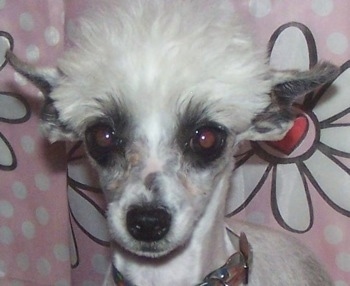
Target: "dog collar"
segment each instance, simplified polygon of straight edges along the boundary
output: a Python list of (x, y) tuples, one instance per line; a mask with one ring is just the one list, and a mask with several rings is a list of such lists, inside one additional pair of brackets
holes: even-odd
[[(212, 272), (205, 277), (202, 283), (197, 284), (194, 286), (237, 286), (243, 283), (244, 285), (248, 284), (249, 272), (249, 267), (252, 262), (252, 253), (251, 248), (246, 236), (243, 232), (238, 236), (229, 230), (227, 231), (239, 239), (239, 251), (230, 256), (224, 265), (217, 269)], [(127, 282), (122, 275), (118, 270), (113, 263), (112, 267), (112, 271), (113, 279), (116, 285), (117, 286), (136, 286)]]

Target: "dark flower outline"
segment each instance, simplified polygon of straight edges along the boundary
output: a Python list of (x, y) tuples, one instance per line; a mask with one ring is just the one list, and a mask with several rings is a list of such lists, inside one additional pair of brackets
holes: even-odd
[[(11, 124), (20, 124), (28, 121), (31, 115), (31, 110), (29, 105), (25, 99), (21, 95), (11, 92), (2, 91), (4, 92), (0, 92), (0, 96), (6, 96), (14, 98), (21, 103), (25, 110), (25, 114), (22, 117), (11, 119), (0, 116), (0, 122)], [(0, 133), (0, 139), (6, 146), (12, 158), (12, 162), (10, 165), (6, 165), (0, 164), (0, 170), (7, 171), (11, 171), (17, 168), (17, 158), (13, 148), (10, 143), (1, 131)], [(9, 43), (9, 47), (12, 51), (14, 47), (14, 42), (13, 37), (9, 33), (4, 31), (0, 31), (0, 37), (5, 38)], [(7, 61), (5, 58), (0, 67), (0, 71), (7, 65)]]
[[(237, 161), (235, 169), (239, 168), (254, 155), (256, 155), (267, 162), (267, 166), (256, 186), (249, 194), (242, 204), (226, 216), (232, 216), (243, 210), (253, 199), (271, 174), (272, 178), (271, 189), (271, 203), (273, 215), (280, 226), (289, 231), (297, 233), (303, 233), (308, 231), (312, 228), (314, 220), (314, 211), (307, 179), (320, 195), (333, 209), (346, 216), (350, 216), (350, 211), (339, 206), (329, 198), (312, 174), (304, 162), (313, 155), (317, 149), (321, 152), (348, 174), (350, 174), (349, 168), (340, 161), (334, 156), (340, 156), (344, 158), (350, 158), (350, 154), (330, 147), (320, 141), (320, 134), (322, 129), (330, 127), (341, 126), (350, 126), (350, 123), (332, 124), (335, 120), (343, 117), (350, 112), (350, 107), (335, 115), (320, 122), (312, 111), (325, 93), (337, 79), (336, 79), (325, 85), (319, 90), (306, 95), (303, 103), (299, 108), (312, 119), (315, 124), (316, 130), (316, 136), (311, 148), (301, 156), (292, 159), (284, 158), (278, 158), (265, 151), (260, 147), (258, 142), (250, 142), (251, 149), (240, 154), (236, 157)], [(290, 164), (292, 163), (296, 164), (300, 176), (303, 183), (306, 198), (309, 209), (310, 220), (309, 224), (305, 229), (301, 230), (296, 229), (289, 226), (282, 216), (278, 207), (276, 191), (277, 171), (278, 165), (283, 164)], [(295, 22), (290, 22), (279, 27), (272, 35), (269, 42), (269, 54), (270, 56), (276, 41), (281, 33), (290, 27), (298, 28), (303, 34), (308, 45), (310, 68), (318, 62), (316, 44), (311, 32), (305, 25)], [(348, 61), (340, 67), (340, 74), (337, 78), (350, 67), (350, 61)]]

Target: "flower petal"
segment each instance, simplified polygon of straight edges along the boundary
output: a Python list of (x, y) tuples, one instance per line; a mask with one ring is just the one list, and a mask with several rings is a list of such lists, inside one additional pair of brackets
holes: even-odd
[(313, 222), (312, 206), (307, 184), (305, 178), (301, 174), (299, 169), (296, 164), (279, 164), (273, 170), (273, 181), (271, 194), (272, 208), (273, 214), (280, 225), (288, 230), (299, 233), (308, 231), (311, 227)]
[(307, 70), (317, 62), (317, 54), (315, 41), (311, 32), (306, 26), (300, 23), (292, 22), (283, 25), (274, 32), (269, 42), (270, 58), (270, 65), (277, 70), (285, 70), (294, 69)]
[(68, 181), (70, 186), (74, 187), (78, 187), (81, 189), (88, 190), (94, 192), (101, 192), (99, 184), (98, 176), (96, 170), (92, 168), (90, 163), (88, 161), (82, 142), (78, 142), (71, 146), (69, 146), (68, 159)]
[[(334, 126), (336, 127), (321, 129), (320, 140), (323, 144), (325, 144), (334, 150), (337, 154), (337, 155), (341, 155), (349, 157), (350, 155), (350, 126)], [(341, 154), (341, 152), (343, 153), (345, 154)]]
[(261, 158), (254, 154), (249, 158), (239, 167), (235, 170), (233, 175), (231, 178), (231, 183), (232, 189), (229, 191), (226, 203), (226, 213), (230, 216), (235, 214), (242, 210), (253, 198), (260, 189), (264, 183), (268, 175), (271, 168), (266, 161), (262, 160)]
[(82, 230), (86, 234), (93, 240), (98, 243), (104, 245), (108, 245), (109, 241), (109, 235), (106, 220), (104, 216), (104, 211), (90, 198), (82, 192), (70, 187), (68, 189), (68, 195), (70, 210), (74, 220)]
[(10, 49), (12, 50), (13, 48), (13, 40), (12, 36), (8, 33), (3, 31), (0, 31), (0, 70), (5, 66), (7, 61), (6, 60), (5, 55), (7, 50)]
[(76, 268), (79, 264), (79, 253), (76, 239), (73, 228), (72, 223), (71, 221), (70, 234), (70, 258), (71, 266), (72, 268)]
[(23, 97), (18, 94), (7, 92), (0, 92), (0, 121), (14, 124), (15, 123), (20, 123), (24, 122), (28, 120), (30, 116), (30, 110), (28, 104)]
[(98, 178), (96, 172), (90, 165), (87, 159), (88, 158), (81, 158), (81, 159), (70, 162), (68, 166), (68, 170), (69, 184), (77, 185), (81, 188), (86, 190), (99, 191), (99, 185)]
[(349, 84), (350, 80), (350, 61), (341, 66), (341, 70), (342, 72), (328, 88), (328, 86), (323, 90), (321, 90), (317, 96), (319, 97), (319, 100), (313, 111), (322, 125), (327, 123), (333, 121), (333, 119), (338, 117), (337, 115), (347, 110), (350, 106), (350, 95), (349, 97), (350, 88)]
[(339, 212), (350, 217), (350, 194), (349, 190), (350, 182), (349, 169), (342, 164), (335, 158), (328, 154), (325, 154), (325, 151), (316, 150), (314, 154), (308, 160), (304, 161), (305, 167), (304, 171), (315, 188), (329, 205)]
[(0, 170), (12, 170), (16, 168), (17, 164), (17, 162), (15, 154), (10, 144), (7, 140), (3, 135), (4, 134), (0, 133)]

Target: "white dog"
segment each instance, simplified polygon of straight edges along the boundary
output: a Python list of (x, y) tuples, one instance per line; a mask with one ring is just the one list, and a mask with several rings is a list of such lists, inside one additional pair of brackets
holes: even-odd
[(238, 143), (243, 140), (280, 140), (292, 125), (293, 117), (290, 107), (296, 96), (310, 91), (335, 78), (338, 73), (337, 68), (327, 63), (319, 64), (309, 71), (275, 71), (268, 68), (266, 56), (255, 48), (251, 39), (238, 23), (230, 2), (223, 0), (103, 0), (82, 18), (78, 32), (71, 47), (59, 61), (57, 69), (35, 68), (23, 63), (9, 51), (6, 56), (14, 68), (34, 82), (43, 92), (46, 98), (42, 114), (43, 129), (50, 140), (83, 140), (92, 163), (98, 171), (100, 182), (108, 203), (108, 222), (112, 241), (113, 263), (105, 285), (169, 286), (214, 285), (318, 285), (333, 285), (329, 277), (309, 251), (290, 238), (271, 230), (234, 221), (228, 226), (224, 218), (224, 208), (233, 168), (233, 154)]

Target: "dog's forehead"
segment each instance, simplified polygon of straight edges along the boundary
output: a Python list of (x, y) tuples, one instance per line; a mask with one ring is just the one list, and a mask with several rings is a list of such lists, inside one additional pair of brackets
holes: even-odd
[[(172, 120), (191, 102), (207, 103), (207, 109), (219, 119), (229, 121), (233, 124), (248, 124), (252, 117), (268, 105), (270, 85), (264, 57), (257, 53), (250, 39), (237, 23), (235, 13), (214, 1), (159, 1), (128, 1), (120, 0), (120, 7), (114, 6), (83, 21), (74, 43), (74, 48), (65, 53), (58, 66), (65, 76), (61, 85), (52, 95), (61, 116), (75, 128), (80, 128), (89, 117), (102, 115), (112, 99), (113, 103), (122, 103), (141, 122), (151, 114), (165, 114), (161, 116), (163, 125)], [(229, 1), (218, 1), (223, 4)]]

